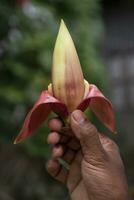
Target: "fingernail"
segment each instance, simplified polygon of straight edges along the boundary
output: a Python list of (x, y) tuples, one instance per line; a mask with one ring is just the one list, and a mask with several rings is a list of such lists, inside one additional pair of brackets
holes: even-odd
[(73, 118), (77, 123), (82, 124), (85, 120), (86, 119), (84, 114), (81, 112), (83, 111), (77, 110), (73, 112), (72, 115)]

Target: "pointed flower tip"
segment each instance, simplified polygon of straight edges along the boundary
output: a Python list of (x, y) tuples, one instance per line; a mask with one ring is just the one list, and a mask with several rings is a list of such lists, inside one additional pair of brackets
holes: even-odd
[(61, 17), (60, 28), (61, 26), (67, 28), (65, 23), (63, 19)]
[(64, 31), (65, 34), (65, 31), (67, 35), (67, 32), (70, 36), (71, 38), (71, 36), (65, 23), (63, 19), (61, 19), (59, 31), (60, 32)]
[(71, 112), (75, 109), (76, 109), (79, 104), (83, 98), (84, 96), (84, 90), (85, 90), (83, 74), (75, 46), (70, 34), (63, 20), (61, 20), (61, 22), (58, 34), (55, 45), (53, 56), (52, 78), (52, 88), (54, 96), (67, 106), (67, 107), (70, 113)]
[(61, 25), (65, 25), (65, 23), (63, 19), (61, 19), (60, 27)]
[(64, 21), (65, 20), (61, 19), (60, 26), (58, 33), (57, 40), (56, 41), (56, 45), (54, 46), (59, 45), (60, 45), (60, 43), (61, 41), (64, 45), (64, 40), (67, 39), (67, 41), (70, 40), (72, 40), (71, 36)]
[(17, 143), (16, 139), (13, 143), (13, 144), (17, 144)]
[(17, 144), (21, 142), (23, 140), (16, 138), (13, 143), (14, 144), (16, 145)]

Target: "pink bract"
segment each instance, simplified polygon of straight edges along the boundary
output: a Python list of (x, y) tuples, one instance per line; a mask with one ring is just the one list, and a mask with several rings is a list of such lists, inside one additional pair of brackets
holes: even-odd
[[(69, 114), (66, 105), (61, 102), (54, 97), (47, 91), (43, 91), (40, 96), (39, 98), (31, 110), (26, 117), (22, 128), (14, 143), (17, 143), (25, 139), (29, 136), (33, 134), (42, 124), (47, 118), (51, 111), (55, 112), (56, 113), (60, 116), (64, 118), (66, 118)], [(83, 111), (88, 107), (89, 107), (98, 118), (110, 131), (114, 132), (116, 131), (115, 124), (115, 118), (112, 105), (110, 101), (106, 98), (96, 86), (92, 84), (93, 85), (90, 84), (89, 92), (88, 93), (86, 97), (80, 104), (76, 109), (79, 109)]]

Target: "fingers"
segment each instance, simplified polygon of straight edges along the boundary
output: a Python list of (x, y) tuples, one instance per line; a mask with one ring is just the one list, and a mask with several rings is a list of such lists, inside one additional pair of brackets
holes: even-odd
[[(68, 174), (69, 173), (67, 169), (59, 163), (59, 158), (64, 160), (67, 164), (71, 165), (76, 156), (76, 152), (80, 149), (80, 145), (79, 141), (75, 138), (71, 136), (68, 135), (68, 131), (70, 131), (70, 129), (64, 129), (62, 121), (61, 121), (57, 118), (50, 120), (49, 123), (49, 127), (51, 130), (52, 131), (48, 136), (47, 140), (48, 144), (52, 145), (52, 160), (49, 161), (47, 165), (48, 172), (56, 179), (64, 183), (66, 183), (66, 181)], [(63, 130), (63, 134), (62, 132)]]
[[(67, 162), (69, 164), (71, 163), (75, 155), (79, 148), (80, 143), (79, 145), (77, 142), (77, 141), (71, 139), (68, 143), (61, 143), (61, 139), (59, 139), (63, 137), (58, 134), (59, 133), (53, 132), (54, 133), (50, 133), (48, 137), (48, 143), (53, 145), (52, 148), (52, 158), (56, 159), (61, 158)], [(70, 145), (74, 145), (73, 147)]]
[(56, 132), (52, 132), (48, 135), (47, 140), (48, 144), (53, 145), (55, 145), (59, 143), (66, 143), (71, 139), (69, 137), (64, 135), (60, 135), (60, 134)]
[(54, 177), (56, 177), (56, 176), (59, 172), (60, 171), (60, 167), (61, 167), (58, 161), (56, 160), (49, 160), (46, 167), (47, 167), (48, 172)]
[(47, 140), (48, 144), (55, 145), (55, 144), (60, 142), (60, 138), (61, 138), (59, 134), (56, 132), (51, 132), (48, 136)]
[(63, 126), (63, 123), (60, 119), (56, 118), (51, 119), (48, 123), (48, 127), (49, 125), (50, 130), (57, 132), (61, 132), (60, 131)]
[(48, 144), (53, 145), (55, 145), (59, 143), (62, 144), (62, 143), (67, 145), (69, 148), (77, 151), (80, 147), (79, 139), (78, 141), (76, 138), (67, 136), (68, 135), (63, 135), (57, 132), (52, 132), (48, 135), (47, 140)]
[(48, 125), (51, 131), (53, 131), (61, 133), (62, 135), (66, 135), (70, 137), (70, 136), (73, 137), (73, 134), (71, 129), (69, 128), (71, 127), (67, 127), (63, 125), (65, 124), (58, 118), (55, 118), (51, 119), (48, 123)]
[(85, 116), (80, 110), (75, 110), (71, 115), (71, 127), (76, 137), (80, 142), (82, 149), (83, 154), (85, 159), (90, 162), (91, 160), (95, 161), (100, 160), (104, 157), (105, 152), (102, 146), (99, 138), (99, 134), (96, 128)]
[(60, 161), (54, 160), (49, 160), (47, 164), (47, 170), (49, 174), (57, 180), (65, 184), (67, 179), (68, 174), (68, 170), (63, 167), (59, 162)]
[(47, 169), (50, 175), (56, 179), (57, 180), (65, 184), (66, 184), (67, 179), (69, 172), (65, 167), (60, 164), (58, 158), (62, 158), (66, 163), (71, 164), (74, 159), (75, 159), (76, 154), (77, 153), (72, 150), (68, 148), (69, 149), (64, 149), (64, 147), (60, 145), (61, 146), (56, 147), (55, 145), (52, 150), (52, 155), (53, 159), (48, 161), (47, 165)]
[(59, 159), (59, 158), (63, 159), (66, 163), (71, 164), (74, 158), (75, 158), (76, 152), (73, 150), (61, 145), (58, 145), (58, 147), (55, 145), (52, 149), (52, 158), (55, 159)]
[(70, 138), (66, 136), (61, 136), (59, 133), (55, 132), (51, 132), (48, 136), (47, 140), (48, 144), (52, 145), (52, 158), (55, 159), (61, 158), (66, 162), (69, 164), (73, 161), (74, 158), (76, 153), (80, 148), (80, 143), (74, 138)]
[(52, 147), (52, 157), (55, 159), (61, 158), (63, 155), (65, 151), (65, 147), (61, 145), (56, 145)]
[(76, 154), (76, 152), (68, 148), (64, 153), (62, 156), (62, 159), (69, 164), (71, 164), (75, 158)]

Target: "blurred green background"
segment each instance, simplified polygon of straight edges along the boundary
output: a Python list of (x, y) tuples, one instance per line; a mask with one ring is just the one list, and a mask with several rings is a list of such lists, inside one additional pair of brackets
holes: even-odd
[[(107, 28), (112, 27), (114, 19), (109, 18), (117, 15), (111, 11), (118, 6), (109, 0), (109, 5), (106, 1), (92, 0), (44, 0), (1, 0), (0, 3), (0, 200), (52, 200), (67, 199), (69, 195), (63, 186), (52, 179), (47, 173), (45, 168), (46, 162), (50, 157), (50, 149), (46, 143), (46, 138), (49, 132), (47, 125), (45, 124), (40, 128), (39, 132), (22, 143), (17, 145), (13, 145), (13, 141), (19, 132), (25, 116), (42, 91), (46, 88), (51, 79), (51, 67), (53, 50), (61, 18), (63, 18), (71, 34), (76, 45), (85, 78), (91, 83), (97, 84), (114, 103), (117, 117), (117, 125), (119, 134), (113, 137), (97, 120), (94, 116), (90, 116), (92, 121), (96, 124), (99, 129), (104, 131), (117, 142), (120, 147), (124, 161), (129, 182), (129, 187), (130, 191), (134, 196), (134, 152), (134, 143), (128, 144), (133, 139), (132, 136), (134, 130), (133, 126), (133, 122), (124, 128), (122, 124), (125, 119), (121, 118), (123, 112), (116, 103), (113, 87), (110, 83), (114, 80), (110, 73), (110, 64), (113, 60), (113, 55), (122, 55), (122, 50), (121, 52), (115, 48), (111, 49), (113, 38), (110, 38), (111, 31)], [(119, 10), (127, 7), (128, 9), (133, 6), (133, 2), (129, 1), (117, 1)], [(113, 37), (119, 39), (117, 32), (118, 26), (113, 26)], [(133, 112), (130, 116), (128, 123), (133, 120)], [(126, 30), (131, 31), (131, 28)], [(134, 64), (131, 68), (134, 69)]]

